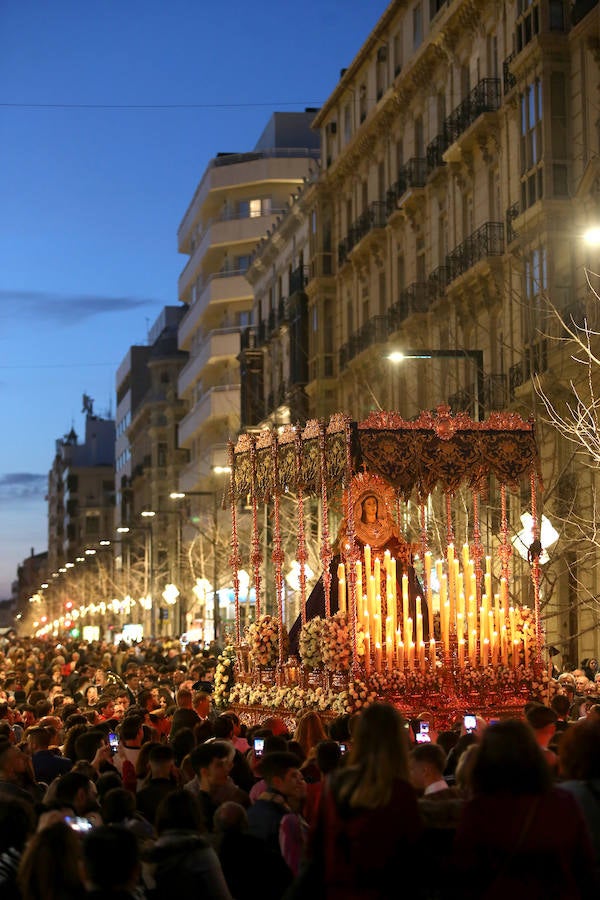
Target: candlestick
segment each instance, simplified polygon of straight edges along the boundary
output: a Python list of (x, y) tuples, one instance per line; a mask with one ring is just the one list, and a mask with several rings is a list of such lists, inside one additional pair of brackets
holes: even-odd
[(402, 576), (402, 591), (403, 613), (403, 626), (406, 631), (406, 623), (408, 619), (409, 602), (408, 587), (408, 576), (404, 573)]
[(365, 657), (365, 673), (367, 678), (371, 675), (370, 643), (370, 636), (368, 632), (367, 632), (364, 639)]
[[(405, 661), (404, 644), (402, 640), (398, 640), (397, 645), (398, 668), (402, 671), (403, 670)], [(399, 638), (400, 634), (398, 630), (397, 634), (397, 638)]]
[(376, 646), (377, 643), (381, 644), (382, 635), (381, 628), (382, 628), (381, 621), (381, 617), (380, 613), (375, 613), (373, 621), (374, 621), (374, 639)]
[(376, 642), (375, 647), (375, 669), (378, 674), (382, 673), (381, 672), (382, 664), (382, 650), (380, 642)]
[(421, 640), (418, 647), (419, 659), (420, 670), (424, 673), (426, 669), (425, 647), (425, 643)]
[[(346, 596), (346, 582), (344, 578), (339, 578), (338, 583), (338, 611), (345, 615), (347, 611)], [(343, 563), (342, 568), (343, 570)]]
[(411, 641), (408, 646), (408, 667), (410, 671), (414, 671), (415, 643)]
[(477, 635), (477, 632), (474, 628), (471, 633), (470, 638), (469, 656), (472, 667), (476, 666)]
[(484, 667), (487, 667), (489, 662), (489, 649), (490, 643), (488, 638), (486, 637), (483, 641), (481, 649), (481, 662)]
[(506, 625), (503, 624), (501, 627), (501, 646), (502, 664), (507, 667), (508, 664), (508, 638)]
[(424, 559), (426, 579), (427, 600), (428, 608), (428, 625), (430, 637), (434, 634), (433, 601), (432, 572), (432, 555), (430, 551), (426, 551)]
[(363, 594), (362, 571), (362, 563), (356, 560), (355, 567), (356, 594), (357, 602), (357, 610), (358, 626), (363, 627), (364, 611), (364, 606), (362, 600)]
[(492, 631), (492, 664), (495, 668), (498, 664), (499, 652), (499, 636), (497, 631)]
[(436, 643), (435, 639), (431, 636), (429, 643), (429, 659), (431, 670), (435, 673), (437, 665), (436, 652)]
[(458, 641), (458, 660), (459, 668), (464, 669), (465, 665), (465, 643), (464, 638), (460, 637)]
[(528, 623), (525, 621), (523, 629), (524, 658), (525, 667), (529, 667), (529, 634)]

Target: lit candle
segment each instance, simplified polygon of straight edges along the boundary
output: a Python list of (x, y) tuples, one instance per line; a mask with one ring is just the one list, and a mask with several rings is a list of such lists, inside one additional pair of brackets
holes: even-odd
[(481, 606), (479, 612), (479, 630), (480, 644), (485, 639), (486, 635), (486, 631), (487, 619), (484, 608), (485, 607)]
[(390, 573), (391, 555), (389, 550), (385, 550), (384, 555), (384, 571), (388, 574)]
[(415, 645), (415, 643), (411, 641), (408, 647), (408, 666), (409, 670), (413, 671), (414, 669)]
[(464, 616), (462, 612), (458, 612), (457, 615), (457, 638), (459, 639), (464, 636)]
[(497, 592), (494, 596), (495, 623), (495, 628), (499, 633), (502, 626), (500, 604), (500, 596)]
[(468, 542), (463, 544), (462, 553), (463, 571), (467, 573), (469, 563), (470, 555), (470, 550)]
[(507, 667), (508, 664), (508, 638), (506, 625), (503, 624), (501, 627), (501, 646), (502, 664)]
[(347, 610), (346, 597), (346, 582), (343, 578), (338, 580), (338, 611), (345, 615)]
[(501, 577), (500, 582), (500, 601), (502, 609), (502, 613), (505, 620), (508, 615), (508, 585), (506, 577)]
[(359, 627), (363, 625), (364, 606), (362, 602), (363, 593), (362, 574), (362, 563), (356, 560), (355, 567), (356, 592), (357, 604), (357, 615)]
[(393, 630), (391, 617), (387, 615), (386, 622), (386, 665), (389, 671), (391, 671), (393, 667), (393, 653), (394, 645), (393, 640), (394, 630)]
[(435, 639), (431, 636), (429, 643), (429, 661), (431, 670), (434, 672), (436, 671), (436, 643)]
[(489, 663), (489, 649), (490, 643), (488, 638), (486, 637), (483, 641), (481, 648), (481, 660), (482, 666), (487, 667)]
[(375, 669), (378, 674), (381, 673), (382, 663), (382, 649), (380, 643), (376, 642), (375, 647)]
[(416, 641), (418, 647), (423, 638), (423, 620), (421, 608), (421, 597), (417, 596), (415, 601), (416, 611)]
[(369, 579), (372, 574), (371, 559), (371, 550), (370, 545), (366, 544), (364, 547), (364, 565), (365, 573), (367, 580)]
[(450, 613), (450, 604), (448, 600), (444, 604), (443, 614), (444, 618), (444, 649), (447, 654), (450, 650), (450, 633), (449, 629)]
[(405, 573), (402, 576), (402, 591), (403, 613), (403, 626), (406, 631), (406, 623), (409, 617), (408, 614), (409, 605), (408, 584), (408, 577)]
[(424, 641), (421, 641), (418, 648), (419, 656), (419, 661), (421, 673), (426, 671), (425, 644)]
[(371, 672), (370, 645), (370, 636), (368, 632), (367, 632), (364, 639), (365, 657), (365, 673), (368, 678)]
[(408, 648), (410, 648), (411, 643), (413, 643), (413, 622), (410, 616), (407, 619), (405, 631), (405, 641)]
[(377, 612), (374, 617), (374, 638), (376, 646), (379, 643), (381, 646), (382, 632), (381, 615)]
[(469, 655), (471, 664), (474, 668), (476, 665), (477, 637), (477, 632), (475, 629), (471, 632), (470, 638), (471, 638), (470, 644)]
[(465, 663), (465, 643), (464, 638), (460, 637), (458, 641), (458, 658), (459, 668), (464, 669)]
[(515, 610), (512, 605), (509, 609), (509, 617), (511, 636), (511, 640), (514, 642), (517, 636), (516, 633), (516, 617)]
[(369, 578), (368, 601), (369, 610), (369, 614), (372, 621), (376, 613), (376, 598), (375, 583), (375, 579), (372, 574)]
[(495, 629), (494, 622), (494, 615), (493, 610), (489, 609), (488, 614), (486, 634), (490, 641), (490, 646), (493, 647), (493, 641), (492, 636)]
[(519, 656), (520, 640), (514, 639), (512, 642), (512, 659), (513, 667), (517, 668), (519, 664)]
[[(397, 644), (398, 668), (403, 671), (405, 659), (404, 654), (404, 643), (400, 639)], [(397, 632), (397, 636), (399, 636), (399, 632)]]
[(498, 664), (499, 652), (499, 637), (498, 632), (494, 630), (492, 633), (492, 664), (495, 668)]
[(426, 581), (428, 612), (428, 624), (430, 637), (432, 637), (434, 633), (433, 604), (432, 570), (432, 555), (430, 551), (426, 551), (424, 560), (425, 566)]

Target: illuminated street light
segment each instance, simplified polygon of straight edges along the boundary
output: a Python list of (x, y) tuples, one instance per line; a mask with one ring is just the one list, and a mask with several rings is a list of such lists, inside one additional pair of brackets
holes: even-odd
[(152, 518), (156, 516), (156, 512), (152, 510), (143, 510), (140, 515), (145, 518)]
[[(523, 528), (510, 539), (515, 549), (524, 560), (530, 561), (530, 549), (534, 541), (533, 518), (530, 513), (524, 512), (520, 517)], [(547, 552), (547, 548), (551, 547), (559, 538), (559, 534), (545, 515), (542, 515), (540, 526), (540, 542), (542, 547), (542, 551), (539, 556), (539, 560), (540, 566), (548, 563), (550, 558)]]
[(475, 363), (476, 369), (475, 401), (476, 406), (474, 419), (481, 422), (483, 415), (484, 383), (483, 351), (478, 349), (417, 349), (415, 350), (393, 351), (386, 356), (392, 363), (399, 363), (409, 359), (425, 360), (432, 359), (470, 359)]
[(590, 246), (600, 246), (600, 226), (592, 226), (586, 230), (583, 235), (583, 239), (586, 244)]

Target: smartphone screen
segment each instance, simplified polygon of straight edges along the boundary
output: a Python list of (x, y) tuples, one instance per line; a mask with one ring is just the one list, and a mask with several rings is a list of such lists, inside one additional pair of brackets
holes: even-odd
[(427, 721), (421, 721), (420, 724), (420, 733), (423, 734), (428, 734), (429, 732), (429, 722)]
[(339, 745), (341, 754), (345, 754), (347, 751), (347, 746), (345, 743), (341, 743), (340, 741)]
[(416, 743), (428, 743), (432, 741), (429, 734), (425, 732), (418, 732), (415, 736)]
[(66, 816), (65, 821), (74, 831), (81, 832), (89, 831), (92, 827), (92, 823), (88, 820), (82, 817), (76, 816)]
[(475, 715), (469, 714), (464, 715), (464, 727), (467, 732), (475, 731), (477, 727), (477, 723)]
[(118, 746), (118, 737), (116, 733), (110, 732), (108, 735), (109, 744), (112, 752), (116, 753)]
[(255, 738), (253, 742), (253, 748), (255, 756), (262, 756), (264, 751), (264, 738)]

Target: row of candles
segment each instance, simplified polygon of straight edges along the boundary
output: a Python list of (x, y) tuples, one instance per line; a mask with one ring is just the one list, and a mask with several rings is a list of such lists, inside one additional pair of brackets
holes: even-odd
[[(484, 589), (479, 604), (475, 568), (468, 543), (462, 546), (462, 561), (456, 558), (454, 545), (450, 544), (447, 549), (446, 559), (433, 562), (431, 552), (425, 552), (424, 563), (426, 610), (429, 640), (428, 661), (432, 670), (436, 667), (437, 649), (434, 633), (434, 598), (440, 614), (440, 639), (442, 652), (449, 657), (452, 643), (456, 645), (458, 666), (463, 669), (466, 664), (485, 667), (511, 664), (516, 668), (521, 660), (521, 650), (526, 667), (531, 661), (535, 637), (526, 621), (521, 633), (517, 629), (515, 608), (509, 604), (507, 579), (500, 577), (498, 593), (493, 594), (491, 557), (487, 556), (484, 578)], [(384, 666), (389, 672), (395, 668), (426, 671), (427, 665), (422, 597), (416, 596), (414, 621), (409, 609), (409, 580), (407, 574), (402, 574), (400, 600), (397, 595), (397, 562), (387, 549), (383, 554), (372, 554), (371, 546), (365, 545), (363, 555), (355, 564), (355, 576), (357, 607), (357, 629), (364, 633), (365, 667), (369, 675), (372, 664), (378, 673)], [(338, 609), (346, 614), (348, 605), (348, 584), (345, 564), (338, 565)], [(433, 576), (434, 567), (438, 589), (435, 596), (433, 589)], [(383, 608), (382, 591), (386, 602)]]

